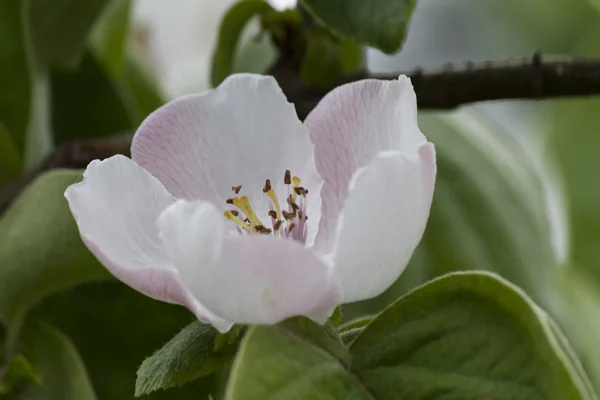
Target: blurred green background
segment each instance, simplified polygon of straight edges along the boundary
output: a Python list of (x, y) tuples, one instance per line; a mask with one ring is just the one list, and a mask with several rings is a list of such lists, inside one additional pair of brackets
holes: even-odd
[[(450, 112), (421, 112), (421, 129), (437, 146), (439, 169), (435, 198), (427, 231), (406, 272), (390, 290), (378, 298), (344, 307), (345, 320), (379, 311), (402, 294), (437, 275), (456, 270), (483, 269), (495, 271), (520, 286), (556, 319), (573, 343), (598, 391), (600, 386), (600, 98), (555, 101), (506, 101), (472, 105)], [(94, 0), (77, 7), (67, 7), (69, 0), (0, 0), (0, 201), (12, 198), (15, 190), (44, 159), (63, 144), (82, 139), (130, 136), (146, 115), (172, 97), (209, 88), (210, 64), (221, 17), (232, 1), (192, 0)], [(112, 279), (83, 247), (62, 194), (65, 188), (78, 179), (79, 170), (60, 170), (39, 175), (0, 216), (0, 279), (1, 365), (13, 360), (0, 392), (0, 398), (55, 399), (56, 394), (73, 399), (132, 399), (136, 371), (141, 362), (193, 319), (188, 310), (147, 299)], [(374, 72), (401, 72), (415, 67), (436, 68), (449, 63), (531, 56), (536, 50), (547, 56), (600, 56), (600, 3), (595, 0), (419, 0), (403, 49), (392, 57), (367, 49), (366, 67)], [(248, 27), (236, 53), (233, 71), (265, 72), (278, 56), (275, 47), (255, 22)], [(224, 381), (219, 374), (164, 393), (154, 393), (147, 398), (197, 399)], [(29, 380), (23, 392), (7, 390)], [(35, 383), (41, 375), (53, 377)]]

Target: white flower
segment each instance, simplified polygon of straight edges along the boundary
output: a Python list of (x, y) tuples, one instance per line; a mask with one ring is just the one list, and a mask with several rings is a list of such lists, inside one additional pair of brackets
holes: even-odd
[(158, 109), (145, 120), (133, 138), (132, 160), (121, 155), (90, 163), (81, 182), (69, 187), (65, 193), (85, 244), (116, 277), (147, 296), (188, 307), (201, 320), (224, 332), (234, 324), (270, 324), (301, 314), (323, 322), (337, 304), (365, 299), (380, 294), (400, 276), (423, 234), (431, 204), (436, 173), (435, 150), (418, 129), (415, 95), (409, 79), (403, 76), (397, 81), (366, 80), (342, 86), (329, 93), (302, 124), (273, 78), (244, 74), (229, 77), (215, 90), (180, 98)]

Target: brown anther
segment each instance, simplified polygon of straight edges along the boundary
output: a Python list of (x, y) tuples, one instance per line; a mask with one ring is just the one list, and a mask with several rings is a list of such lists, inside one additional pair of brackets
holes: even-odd
[(283, 223), (283, 221), (279, 221), (281, 220), (278, 221), (274, 224), (273, 228), (275, 231), (279, 230), (281, 226)]
[(292, 183), (291, 174), (292, 173), (288, 170), (286, 170), (284, 176), (284, 184), (288, 185)]
[(263, 189), (263, 193), (267, 193), (267, 192), (272, 189), (270, 179), (266, 179), (264, 188)]
[(302, 211), (300, 210), (298, 210), (298, 217), (301, 221), (303, 219), (303, 215), (304, 215)]
[(239, 212), (235, 210), (230, 210), (230, 213), (234, 216), (236, 217), (239, 216)]
[(234, 199), (232, 198), (230, 198), (226, 200), (226, 203), (229, 204), (234, 204)]
[(254, 228), (257, 233), (264, 234), (269, 234), (273, 231), (269, 228), (267, 228), (261, 225), (255, 225)]
[(288, 233), (292, 233), (290, 232), (294, 229), (295, 225), (292, 221), (289, 225), (288, 229)]
[(296, 213), (295, 211), (291, 212), (288, 212), (284, 210), (282, 213), (285, 219), (290, 221), (296, 218)]
[(268, 213), (268, 215), (274, 219), (278, 218), (277, 217), (277, 215), (276, 211), (272, 210), (271, 209)]
[(244, 222), (249, 223), (250, 223), (250, 221), (247, 217), (246, 219), (245, 217)]
[(291, 207), (293, 212), (296, 212), (299, 208), (299, 206), (292, 200), (292, 196), (291, 195), (287, 197), (287, 202)]
[(235, 194), (239, 194), (240, 190), (241, 192), (242, 185), (238, 185), (240, 186), (232, 186), (232, 190)]

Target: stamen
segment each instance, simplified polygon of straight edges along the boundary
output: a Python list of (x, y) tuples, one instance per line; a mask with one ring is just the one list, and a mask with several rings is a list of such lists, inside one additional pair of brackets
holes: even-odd
[(265, 226), (260, 225), (256, 225), (254, 228), (257, 233), (262, 234), (268, 234), (272, 233), (272, 229), (264, 227)]
[(237, 185), (239, 186), (232, 186), (232, 190), (235, 194), (239, 194), (240, 190), (241, 192), (242, 185)]
[(234, 202), (234, 199), (232, 198), (228, 198), (226, 201), (227, 204), (232, 204), (233, 206)]
[(274, 224), (274, 228), (273, 226), (274, 231), (278, 231), (283, 223), (283, 221), (279, 220)]
[(271, 189), (271, 183), (269, 179), (266, 179), (264, 188), (263, 189), (263, 193), (266, 193), (270, 191)]
[(292, 183), (291, 178), (291, 172), (288, 170), (286, 170), (284, 176), (284, 184), (288, 185)]
[(287, 199), (287, 203), (289, 204), (292, 209), (293, 212), (296, 212), (299, 208), (299, 207), (295, 202), (292, 195), (289, 195)]
[(277, 197), (274, 191), (275, 190), (270, 189), (266, 194), (272, 202), (275, 208), (276, 215), (275, 219), (280, 221), (281, 217), (281, 208)]
[(251, 224), (255, 226), (259, 225), (264, 226), (264, 225), (258, 216), (254, 212), (251, 206), (247, 197), (243, 196), (239, 198), (233, 198), (233, 204), (237, 207), (244, 213)]
[(269, 216), (274, 219), (277, 219), (277, 215), (276, 211), (272, 210), (271, 209), (268, 213)]
[(296, 198), (297, 194), (296, 190), (299, 186), (301, 181), (299, 177), (295, 176), (292, 179), (292, 192), (291, 194), (293, 203), (294, 202), (296, 202)]
[(224, 214), (225, 218), (233, 222), (241, 228), (245, 230), (250, 233), (254, 233), (255, 229), (241, 221), (232, 211), (225, 211)]

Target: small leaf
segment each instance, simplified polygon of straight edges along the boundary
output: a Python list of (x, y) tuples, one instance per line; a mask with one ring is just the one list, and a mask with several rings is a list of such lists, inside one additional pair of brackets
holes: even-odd
[(260, 326), (251, 328), (243, 340), (233, 366), (225, 396), (229, 400), (257, 400), (270, 399), (274, 400), (295, 399), (328, 400), (335, 399), (372, 400), (368, 393), (362, 389), (360, 384), (334, 356), (283, 326)]
[(333, 313), (329, 319), (332, 325), (337, 328), (338, 327), (342, 324), (343, 320), (343, 315), (342, 308), (343, 307), (339, 306), (335, 308)]
[(211, 83), (213, 87), (218, 86), (226, 77), (232, 73), (234, 65), (235, 55), (240, 37), (244, 27), (253, 17), (274, 11), (272, 7), (264, 0), (243, 0), (234, 4), (227, 12), (222, 19), (218, 35), (216, 46), (212, 57), (211, 76)]
[(300, 0), (315, 17), (340, 35), (366, 45), (375, 47), (387, 53), (396, 52), (400, 47), (404, 39), (408, 23), (416, 4), (416, 0), (371, 0), (367, 1), (361, 0)]
[(21, 354), (20, 354), (13, 357), (8, 363), (0, 375), (2, 379), (0, 383), (0, 395), (9, 393), (15, 386), (30, 382), (37, 384), (41, 384), (41, 376), (39, 371)]
[(26, 312), (31, 306), (47, 295), (79, 283), (108, 278), (109, 274), (96, 260), (82, 243), (76, 226), (64, 196), (65, 189), (80, 178), (80, 171), (55, 170), (39, 176), (15, 201), (0, 219), (0, 321), (4, 322), (10, 331), (17, 328)]
[(435, 397), (442, 393), (446, 399), (465, 399), (492, 398), (496, 400), (523, 399), (555, 400), (570, 399), (597, 399), (581, 369), (572, 360), (572, 351), (565, 352), (569, 347), (562, 335), (558, 337), (550, 318), (521, 291), (508, 282), (491, 273), (453, 273), (437, 279), (417, 289), (399, 300), (371, 322), (351, 345), (352, 367), (356, 375), (377, 399), (422, 399)]
[(31, 19), (33, 43), (40, 63), (72, 68), (76, 67), (83, 55), (87, 36), (108, 0), (89, 0), (85, 1), (75, 0), (31, 0)]
[(22, 332), (21, 343), (23, 354), (39, 371), (41, 378), (41, 383), (33, 382), (22, 387), (18, 387), (8, 395), (8, 400), (17, 400), (21, 399), (34, 400), (48, 400), (52, 399), (71, 400), (97, 400), (84, 366), (77, 351), (69, 339), (59, 331), (49, 325), (38, 322), (28, 322)]
[(218, 332), (212, 327), (196, 321), (187, 326), (162, 348), (144, 361), (138, 370), (136, 384), (135, 395), (140, 396), (161, 389), (166, 389), (183, 384), (216, 371), (232, 359), (237, 349), (239, 340), (223, 345), (218, 351), (214, 351), (215, 342)]
[(116, 75), (122, 72), (125, 59), (125, 55), (130, 23), (132, 4), (132, 0), (110, 0), (93, 27), (90, 37), (90, 41), (95, 54), (100, 58), (105, 66), (112, 75)]
[(221, 350), (226, 346), (235, 344), (239, 340), (241, 335), (245, 332), (247, 326), (241, 325), (234, 325), (228, 332), (224, 333), (218, 333), (215, 339), (213, 348), (216, 353)]

